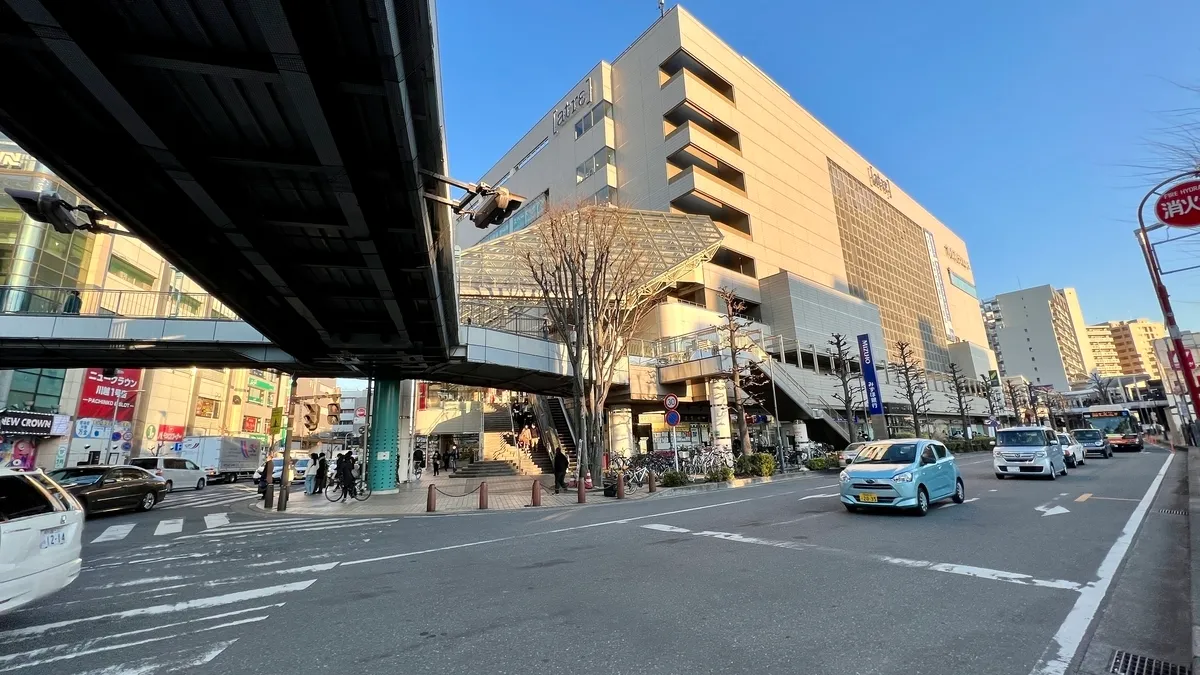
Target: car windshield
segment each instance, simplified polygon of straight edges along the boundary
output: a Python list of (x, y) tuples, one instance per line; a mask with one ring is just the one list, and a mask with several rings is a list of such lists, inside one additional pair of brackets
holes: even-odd
[(998, 433), (997, 438), (997, 446), (1025, 446), (1029, 447), (1046, 445), (1046, 434), (1041, 430), (1035, 429), (1033, 430), (1003, 430)]
[(1101, 431), (1105, 434), (1112, 436), (1134, 434), (1138, 431), (1134, 424), (1133, 418), (1126, 411), (1116, 412), (1103, 411), (1084, 414), (1085, 422), (1092, 427)]
[(855, 458), (854, 464), (876, 463), (899, 464), (910, 464), (916, 459), (916, 443), (911, 443), (903, 444), (871, 445), (863, 448)]
[(140, 468), (149, 470), (157, 468), (157, 463), (158, 459), (155, 457), (153, 458), (138, 458), (129, 460), (127, 464)]
[(64, 486), (85, 485), (90, 485), (96, 483), (104, 474), (106, 470), (98, 469), (58, 469), (49, 473), (48, 476), (60, 485)]
[(1084, 442), (1094, 442), (1102, 439), (1102, 434), (1099, 430), (1093, 429), (1087, 429), (1083, 430), (1077, 430), (1073, 432), (1077, 440)]
[(1069, 436), (1065, 434), (1058, 434), (1059, 443), (1062, 445), (1066, 445), (1068, 446), (1073, 444)]

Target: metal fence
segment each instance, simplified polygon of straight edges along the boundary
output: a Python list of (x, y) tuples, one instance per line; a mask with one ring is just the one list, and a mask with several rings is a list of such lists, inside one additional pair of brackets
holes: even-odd
[(106, 316), (149, 318), (192, 318), (236, 321), (240, 318), (218, 300), (205, 293), (135, 291), (82, 288), (33, 286), (0, 286), (0, 314)]

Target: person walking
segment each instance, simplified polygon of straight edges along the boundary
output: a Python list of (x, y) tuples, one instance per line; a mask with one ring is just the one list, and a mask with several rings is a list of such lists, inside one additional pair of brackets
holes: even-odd
[(319, 456), (315, 453), (310, 453), (310, 459), (308, 464), (305, 468), (304, 476), (305, 488), (305, 495), (311, 495), (316, 494), (317, 479), (319, 468)]
[(440, 451), (435, 451), (432, 459), (435, 478), (439, 473), (441, 462), (441, 456)]
[(79, 291), (77, 290), (72, 290), (66, 299), (63, 306), (62, 313), (76, 315), (80, 314), (82, 303)]
[(328, 462), (325, 453), (320, 453), (318, 460), (318, 466), (316, 480), (316, 488), (317, 492), (324, 492), (327, 486), (328, 478)]
[(531, 434), (530, 427), (526, 425), (521, 430), (518, 440), (518, 446), (521, 451), (525, 452), (529, 450), (531, 438), (532, 438)]
[(457, 470), (457, 446), (453, 446), (447, 457), (447, 469), (451, 474)]
[(425, 467), (425, 454), (423, 449), (418, 448), (414, 450), (413, 457), (413, 462), (414, 476), (418, 479), (423, 472)]
[(555, 494), (559, 494), (560, 487), (563, 491), (568, 489), (565, 479), (569, 464), (567, 456), (563, 453), (561, 448), (557, 448), (553, 461), (553, 467), (555, 479)]

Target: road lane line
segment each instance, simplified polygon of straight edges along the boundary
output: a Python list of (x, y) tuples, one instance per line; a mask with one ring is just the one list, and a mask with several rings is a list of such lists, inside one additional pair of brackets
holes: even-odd
[(124, 525), (117, 525), (108, 527), (102, 534), (91, 541), (92, 544), (100, 543), (104, 542), (121, 540), (128, 536), (135, 526), (134, 524), (128, 524)]
[(160, 521), (155, 529), (154, 536), (159, 536), (167, 534), (172, 534), (181, 532), (183, 528), (184, 519), (165, 519)]
[(1084, 493), (1073, 501), (1080, 502), (1084, 502), (1093, 496), (1092, 493)]
[(830, 493), (826, 494), (809, 495), (801, 498), (797, 501), (803, 501), (811, 499), (823, 498), (834, 497), (840, 496), (840, 493)]
[(1030, 675), (1064, 675), (1075, 655), (1105, 596), (1116, 573), (1128, 552), (1133, 539), (1157, 493), (1174, 457), (1174, 453), (1168, 454), (1156, 476), (1127, 521), (1121, 533), (1101, 563), (1096, 573), (1097, 580), (1086, 585), (1082, 590), (1079, 597), (1033, 669)]
[(1090, 499), (1110, 501), (1128, 501), (1135, 502), (1140, 501), (1139, 499), (1129, 498), (1103, 497), (1098, 497), (1094, 496)]
[(230, 524), (228, 513), (217, 513), (215, 514), (205, 514), (204, 519), (206, 529), (211, 529)]
[(663, 524), (646, 524), (641, 526), (642, 528), (647, 529), (665, 532), (678, 533), (686, 533), (691, 531), (687, 529)]

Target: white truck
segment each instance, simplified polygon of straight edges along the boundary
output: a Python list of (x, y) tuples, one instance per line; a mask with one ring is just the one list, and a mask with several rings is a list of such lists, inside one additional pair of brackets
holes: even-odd
[(239, 479), (252, 477), (262, 462), (262, 454), (265, 444), (257, 439), (241, 437), (219, 436), (184, 437), (179, 455), (183, 459), (189, 459), (205, 471), (208, 481), (235, 482)]

